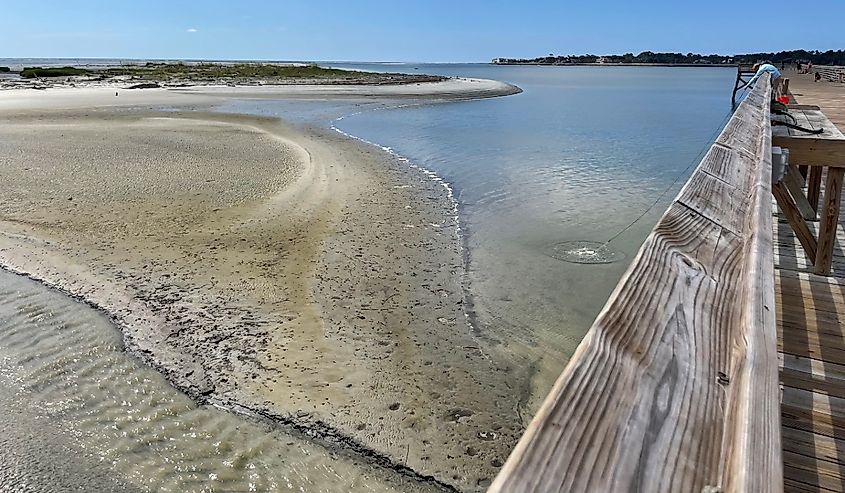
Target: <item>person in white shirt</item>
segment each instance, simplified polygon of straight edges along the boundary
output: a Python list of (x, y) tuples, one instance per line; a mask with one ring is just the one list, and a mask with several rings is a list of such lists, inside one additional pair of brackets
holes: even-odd
[(752, 87), (757, 81), (764, 73), (771, 73), (771, 78), (772, 86), (775, 87), (775, 81), (781, 77), (781, 73), (775, 66), (770, 63), (766, 62), (759, 62), (754, 65), (752, 70), (756, 70), (756, 72), (752, 79), (747, 82), (745, 87)]

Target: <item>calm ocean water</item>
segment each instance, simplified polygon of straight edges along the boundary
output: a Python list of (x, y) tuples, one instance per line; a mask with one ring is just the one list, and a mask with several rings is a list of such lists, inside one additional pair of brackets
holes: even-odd
[[(220, 109), (275, 115), (304, 124), (335, 128), (387, 148), (440, 175), (451, 185), (458, 201), (468, 254), (469, 283), (480, 331), (494, 346), (526, 372), (526, 404), (529, 411), (536, 408), (593, 321), (637, 249), (730, 115), (730, 94), (736, 69), (720, 68), (491, 66), (487, 64), (337, 64), (333, 66), (379, 71), (437, 74), (495, 79), (516, 84), (525, 91), (515, 96), (457, 103), (424, 104), (402, 101), (394, 104), (318, 102), (238, 102)], [(615, 237), (607, 248), (620, 260), (605, 264), (577, 264), (560, 260), (562, 250), (577, 241), (605, 242)]]

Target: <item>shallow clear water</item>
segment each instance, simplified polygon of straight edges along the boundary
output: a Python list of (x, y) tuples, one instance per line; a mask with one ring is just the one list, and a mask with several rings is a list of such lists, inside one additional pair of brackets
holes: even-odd
[[(540, 401), (576, 347), (647, 234), (730, 115), (730, 96), (735, 68), (571, 67), (464, 65), (335, 64), (339, 67), (488, 78), (514, 83), (525, 91), (519, 95), (484, 100), (425, 105), (406, 100), (392, 103), (286, 102), (251, 101), (229, 104), (220, 109), (275, 115), (307, 125), (329, 126), (333, 119), (338, 130), (386, 147), (443, 177), (453, 187), (459, 204), (469, 259), (469, 282), (481, 332), (508, 357), (533, 374), (528, 390), (531, 409)], [(567, 247), (593, 241), (599, 245), (613, 238), (601, 253), (613, 262), (567, 262), (579, 252), (566, 252)]]
[(171, 492), (210, 491), (380, 492), (435, 491), (364, 460), (210, 406), (199, 406), (171, 387), (160, 374), (123, 351), (120, 333), (100, 312), (27, 279), (0, 270), (0, 417), (0, 491), (162, 491)]

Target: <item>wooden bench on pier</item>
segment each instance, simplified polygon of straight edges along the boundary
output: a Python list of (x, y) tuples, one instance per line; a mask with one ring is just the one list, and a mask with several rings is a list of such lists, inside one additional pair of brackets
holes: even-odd
[[(845, 173), (845, 135), (827, 119), (817, 106), (790, 105), (787, 115), (774, 117), (779, 120), (804, 129), (821, 130), (822, 134), (814, 134), (800, 129), (776, 125), (772, 129), (774, 145), (789, 149), (789, 166), (783, 170), (783, 180), (775, 180), (773, 191), (778, 204), (786, 217), (810, 260), (815, 265), (814, 272), (821, 275), (830, 274), (833, 258), (834, 244), (838, 223), (843, 180)], [(812, 233), (807, 221), (815, 221), (819, 212), (821, 216), (817, 235)], [(819, 205), (823, 173), (826, 175), (823, 200), (821, 210)], [(803, 191), (806, 179), (807, 193)], [(800, 170), (798, 165), (809, 169)]]
[(773, 219), (771, 175), (770, 79), (765, 74), (739, 107), (673, 203), (657, 223), (490, 488), (493, 493), (538, 492), (782, 492), (783, 477), (773, 250)]

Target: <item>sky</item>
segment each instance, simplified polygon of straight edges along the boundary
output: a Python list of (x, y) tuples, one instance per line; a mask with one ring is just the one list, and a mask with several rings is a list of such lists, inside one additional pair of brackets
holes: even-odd
[(798, 49), (845, 49), (845, 0), (814, 0), (806, 11), (796, 0), (711, 0), (707, 2), (603, 0), (582, 1), (494, 0), (429, 0), (425, 1), (351, 0), (340, 1), (300, 0), (219, 0), (197, 1), (163, 0), (0, 0), (3, 35), (0, 44), (0, 58), (131, 58), (338, 61), (485, 62), (495, 57), (534, 57), (549, 54), (617, 54), (659, 51), (730, 54)]

